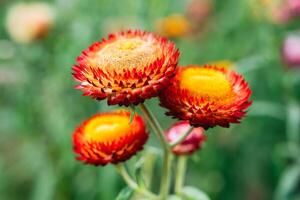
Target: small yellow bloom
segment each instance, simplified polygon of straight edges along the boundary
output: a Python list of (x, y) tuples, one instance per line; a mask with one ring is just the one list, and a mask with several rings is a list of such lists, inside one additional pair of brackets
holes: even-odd
[(186, 17), (182, 15), (176, 14), (174, 14), (157, 21), (157, 32), (165, 36), (170, 37), (176, 38), (178, 37), (182, 37), (188, 34), (190, 30), (190, 24)]

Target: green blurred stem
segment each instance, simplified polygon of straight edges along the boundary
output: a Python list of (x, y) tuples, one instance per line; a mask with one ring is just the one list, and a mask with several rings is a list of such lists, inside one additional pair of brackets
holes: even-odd
[(173, 159), (172, 155), (170, 151), (167, 151), (164, 155), (163, 165), (162, 178), (160, 188), (160, 198), (163, 200), (167, 199), (169, 193), (170, 185), (171, 171), (172, 159)]
[(300, 107), (297, 103), (297, 102), (291, 100), (288, 104), (287, 123), (287, 131), (286, 129), (287, 135), (288, 144), (290, 152), (290, 153), (294, 158), (298, 159), (299, 155), (299, 151), (300, 151), (299, 147), (300, 133), (299, 124), (300, 126)]
[(180, 138), (177, 138), (179, 139), (170, 144), (171, 147), (173, 147), (185, 140), (187, 136), (191, 133), (194, 127), (192, 125), (185, 133), (180, 136)]
[(139, 107), (140, 109), (143, 113), (146, 118), (149, 122), (151, 126), (156, 134), (165, 151), (167, 151), (169, 150), (169, 146), (164, 136), (162, 127), (160, 125), (157, 120), (152, 113), (146, 106), (145, 104), (139, 104)]
[(124, 165), (122, 164), (118, 164), (117, 163), (116, 168), (118, 172), (122, 177), (129, 187), (133, 189), (136, 192), (141, 194), (150, 199), (158, 199), (158, 197), (156, 195), (144, 188), (139, 187), (137, 183), (131, 178), (126, 169)]
[(163, 130), (157, 120), (148, 108), (144, 104), (140, 104), (139, 107), (143, 113), (153, 129), (157, 136), (160, 141), (160, 142), (163, 147), (164, 152), (163, 157), (163, 168), (161, 180), (160, 191), (160, 198), (163, 200), (167, 199), (168, 193), (169, 195), (170, 183), (171, 173), (172, 155), (170, 151), (169, 145), (164, 136)]
[(178, 195), (182, 194), (181, 193), (184, 182), (186, 171), (187, 157), (185, 156), (179, 156), (177, 162), (176, 176), (175, 185), (175, 193)]

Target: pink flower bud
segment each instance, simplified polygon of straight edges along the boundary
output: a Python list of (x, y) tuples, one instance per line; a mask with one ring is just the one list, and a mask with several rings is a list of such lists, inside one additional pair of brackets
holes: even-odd
[[(172, 152), (177, 155), (184, 155), (191, 154), (200, 148), (202, 144), (206, 139), (206, 137), (204, 134), (204, 129), (200, 127), (196, 127), (198, 128), (193, 128), (192, 132), (185, 138), (186, 139), (174, 147), (172, 148)], [(165, 132), (165, 135), (167, 139), (170, 143), (172, 143), (178, 140), (182, 134), (184, 134), (189, 130), (190, 126), (188, 122), (186, 121), (182, 121), (174, 124), (170, 129)]]
[(287, 2), (289, 6), (291, 11), (292, 11), (294, 16), (300, 16), (300, 1), (298, 0), (286, 0), (289, 2)]
[(293, 67), (300, 67), (300, 35), (289, 35), (285, 40), (283, 44), (282, 52), (282, 56), (283, 60), (288, 66)]

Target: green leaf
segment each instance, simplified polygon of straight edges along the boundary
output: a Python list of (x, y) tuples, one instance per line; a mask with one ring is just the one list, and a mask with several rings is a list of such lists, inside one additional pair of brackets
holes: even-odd
[(207, 194), (200, 190), (191, 186), (185, 186), (182, 191), (182, 195), (184, 200), (210, 200), (210, 199), (207, 195)]
[(288, 200), (292, 199), (291, 197), (297, 190), (297, 185), (300, 179), (300, 168), (298, 165), (294, 165), (294, 166), (289, 167), (283, 174), (279, 182), (279, 184), (276, 190), (275, 195), (275, 200)]
[(184, 200), (180, 197), (175, 195), (170, 195), (172, 196), (169, 196), (167, 200)]
[(117, 200), (129, 200), (133, 193), (133, 190), (131, 188), (127, 187), (125, 187), (125, 188), (121, 190), (121, 191), (118, 195), (116, 199)]
[(143, 176), (142, 169), (144, 162), (144, 157), (141, 157), (136, 163), (134, 167), (134, 171), (137, 182), (139, 186), (144, 187), (145, 185), (144, 179)]

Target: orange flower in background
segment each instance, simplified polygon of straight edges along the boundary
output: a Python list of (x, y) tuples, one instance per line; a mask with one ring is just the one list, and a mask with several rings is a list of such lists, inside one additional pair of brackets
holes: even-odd
[(157, 21), (156, 25), (157, 31), (158, 33), (167, 37), (174, 37), (172, 38), (182, 37), (188, 34), (190, 30), (190, 24), (188, 20), (187, 20), (185, 16), (178, 14), (173, 14)]
[[(198, 128), (193, 128), (192, 132), (186, 137), (183, 141), (172, 148), (172, 152), (177, 155), (186, 155), (191, 154), (197, 150), (199, 149), (206, 139), (206, 137), (204, 134), (204, 129), (200, 127), (196, 127)], [(170, 143), (177, 141), (180, 136), (186, 132), (187, 132), (190, 127), (189, 122), (185, 121), (182, 121), (175, 123), (170, 129), (165, 132), (165, 135), (167, 139)]]
[(73, 147), (74, 151), (77, 155), (77, 159), (89, 164), (98, 165), (105, 165), (109, 163), (115, 164), (124, 161), (128, 159), (142, 149), (148, 138), (144, 121), (139, 115), (135, 115), (131, 123), (130, 122), (130, 111), (121, 110), (119, 111), (98, 114), (88, 119), (79, 126), (75, 131), (73, 135)]
[(45, 36), (53, 25), (54, 19), (54, 12), (51, 6), (46, 3), (37, 2), (33, 3), (19, 3), (11, 7), (7, 15), (6, 23), (6, 27), (9, 34), (14, 41), (21, 43), (28, 43)]
[(109, 35), (108, 39), (102, 39), (102, 41), (95, 43), (82, 53), (77, 59), (77, 65), (73, 66), (73, 77), (81, 83), (75, 88), (83, 90), (84, 94), (99, 100), (107, 98), (109, 106), (117, 104), (128, 106), (132, 104), (136, 105), (142, 102), (146, 99), (157, 96), (159, 91), (167, 86), (175, 73), (178, 61), (179, 51), (175, 48), (175, 44), (162, 37), (157, 36), (152, 33), (144, 32), (138, 30), (134, 31), (128, 31)]
[(216, 126), (229, 127), (229, 123), (239, 123), (240, 119), (245, 116), (245, 111), (252, 103), (248, 101), (251, 94), (251, 91), (247, 83), (242, 76), (233, 71), (210, 66), (198, 67), (200, 66), (190, 66), (183, 68), (179, 68), (177, 73), (169, 87), (160, 93), (160, 99), (161, 105), (169, 110), (166, 114), (177, 118), (181, 120), (188, 120), (191, 125), (198, 127), (200, 126), (206, 129)]

